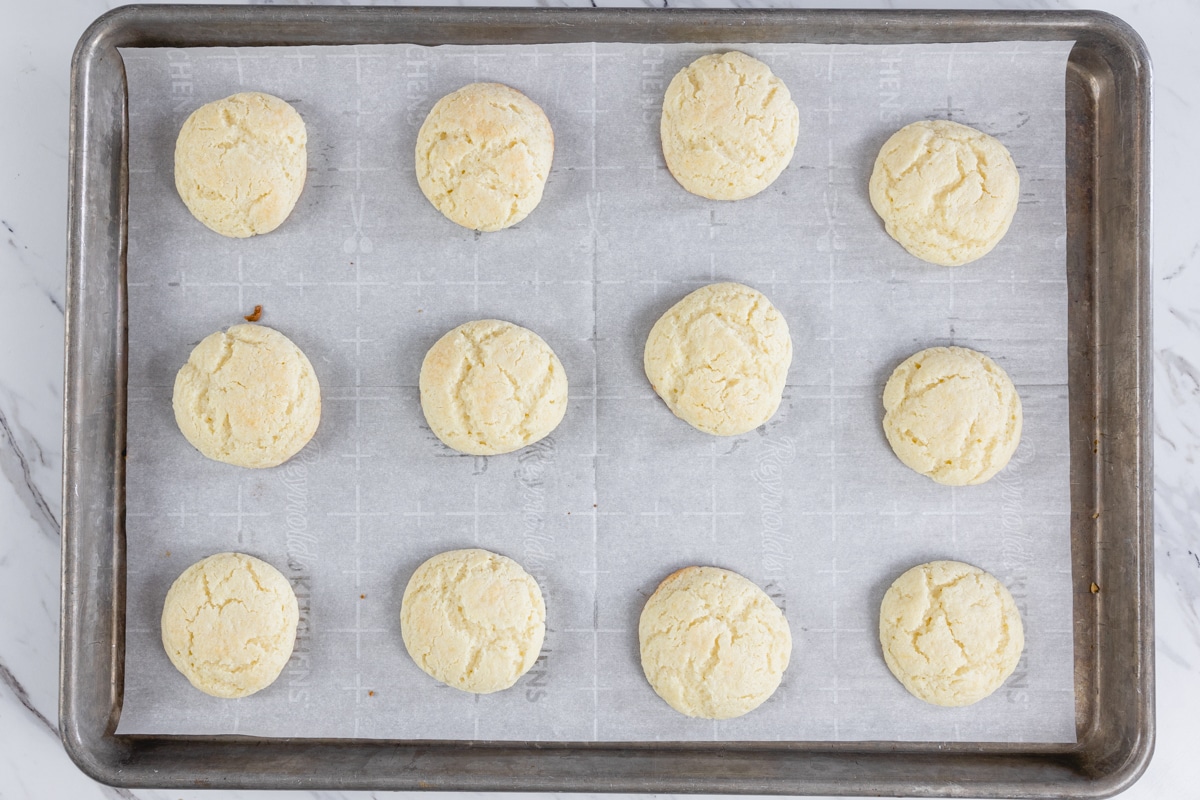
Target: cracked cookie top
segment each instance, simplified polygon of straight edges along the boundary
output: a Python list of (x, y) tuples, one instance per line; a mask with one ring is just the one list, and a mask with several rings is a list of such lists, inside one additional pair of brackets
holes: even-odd
[(166, 595), (161, 620), (162, 643), (173, 665), (198, 689), (207, 694), (223, 698), (241, 698), (266, 688), (278, 677), (292, 654), (299, 617), (297, 599), (287, 579), (271, 565), (251, 556), (238, 553), (221, 553), (207, 557), (189, 567), (174, 582)]
[(654, 691), (673, 708), (685, 715), (710, 719), (729, 719), (750, 712), (770, 697), (778, 687), (791, 657), (791, 632), (784, 614), (761, 588), (735, 572), (711, 566), (691, 566), (678, 571), (664, 579), (644, 607), (639, 620), (640, 660), (646, 677)]
[(1008, 374), (988, 356), (963, 347), (935, 347), (918, 352), (901, 363), (891, 374), (883, 392), (884, 432), (897, 457), (912, 469), (944, 485), (973, 485), (985, 482), (1006, 466), (1019, 445), (1023, 420), (1021, 401)]
[(879, 152), (869, 183), (870, 202), (885, 224), (886, 231), (912, 255), (937, 265), (954, 266), (974, 261), (990, 252), (1006, 234), (1016, 210), (1020, 191), (1019, 173), (1007, 148), (995, 138), (970, 127), (946, 120), (917, 121), (899, 130), (888, 139)]
[(685, 296), (653, 325), (644, 349), (644, 370), (653, 388), (674, 414), (705, 433), (726, 436), (743, 434), (769, 421), (780, 405), (788, 371), (792, 358), (792, 344), (786, 320), (763, 294), (738, 282), (707, 285)]
[(886, 665), (911, 694), (929, 703), (942, 706), (966, 706), (982, 700), (1001, 686), (1018, 664), (1024, 645), (1022, 620), (1010, 592), (993, 575), (968, 564), (952, 561), (937, 561), (915, 566), (898, 577), (885, 594), (880, 611), (879, 634)]
[(511, 452), (546, 437), (562, 421), (567, 405), (568, 382), (562, 365), (552, 349), (537, 334), (525, 328), (500, 320), (481, 320), (464, 323), (448, 332), (432, 346), (425, 356), (419, 378), (421, 408), (432, 431), (446, 446), (471, 455), (495, 455)]
[(790, 162), (798, 139), (799, 113), (785, 84), (764, 63), (738, 51), (702, 56), (675, 75), (664, 95), (660, 134), (665, 161), (674, 178), (689, 192), (714, 200), (739, 200), (758, 194), (775, 181)]
[(475, 693), (490, 693), (509, 688), (534, 664), (540, 652), (545, 633), (545, 606), (538, 583), (514, 560), (479, 548), (444, 552), (424, 562), (413, 574), (404, 592), (401, 609), (401, 634), (407, 650), (418, 666), (430, 676), (457, 689)]
[(431, 110), (418, 133), (415, 151), (416, 176), (421, 190), (433, 206), (451, 221), (473, 230), (495, 231), (520, 223), (540, 202), (553, 160), (554, 136), (550, 123), (541, 107), (519, 91), (500, 83), (472, 83), (440, 99)]
[(177, 191), (190, 212), (208, 228), (227, 237), (244, 238), (274, 230), (289, 216), (302, 192), (307, 172), (306, 126), (292, 105), (274, 96), (257, 92), (244, 92), (204, 105), (192, 113), (183, 125), (177, 139), (174, 157), (174, 174)]
[(240, 324), (208, 336), (195, 347), (175, 378), (173, 404), (177, 425), (189, 442), (208, 458), (242, 467), (261, 468), (278, 466), (300, 451), (316, 432), (321, 414), (320, 386), (309, 359), (289, 338), (269, 327), (252, 324)]

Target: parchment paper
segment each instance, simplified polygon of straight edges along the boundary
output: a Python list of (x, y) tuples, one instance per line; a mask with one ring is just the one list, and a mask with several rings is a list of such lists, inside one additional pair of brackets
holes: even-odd
[[(919, 46), (737, 45), (782, 76), (801, 110), (801, 136), (791, 165), (768, 191), (739, 203), (710, 202), (682, 191), (664, 167), (657, 138), (661, 98), (670, 76), (713, 46), (600, 44), (511, 47), (124, 50), (130, 85), (128, 533), (128, 630), (121, 732), (509, 740), (927, 740), (1074, 741), (1064, 221), (1064, 73), (1070, 42)], [(639, 669), (636, 622), (645, 599), (666, 574), (688, 564), (716, 564), (747, 575), (784, 607), (795, 637), (791, 665), (776, 695), (750, 715), (721, 723), (684, 718), (655, 696)], [(782, 408), (763, 429), (730, 439), (705, 436), (674, 417), (653, 394), (641, 370), (642, 346), (654, 319), (686, 293), (716, 279), (743, 281), (765, 292), (789, 320), (796, 351)], [(288, 465), (258, 472), (207, 461), (188, 445), (174, 425), (170, 396), (175, 373), (201, 337), (240, 321), (256, 305), (309, 355), (321, 381), (325, 411), (315, 440)], [(947, 269), (917, 261), (888, 237), (868, 203), (867, 181), (878, 147), (898, 127), (916, 119), (949, 117), (996, 135), (1010, 148), (1022, 176), (1022, 200), (1009, 234), (991, 255), (972, 265)], [(399, 598), (415, 566), (441, 550), (477, 545), (512, 556), (538, 578), (548, 605), (548, 632), (540, 660), (511, 691), (477, 697), (442, 686), (422, 673), (406, 654), (399, 633)], [(936, 558), (962, 559), (993, 572), (1011, 589), (1023, 614), (1027, 645), (1018, 670), (993, 697), (965, 709), (937, 709), (910, 697), (886, 669), (877, 640), (877, 611), (885, 587), (907, 567)], [(412, 173), (415, 134), (436, 98), (477, 79), (511, 83), (544, 107), (557, 134), (555, 160), (542, 203), (523, 223), (503, 232), (478, 235), (446, 221), (421, 195)], [(566, 419), (549, 439), (518, 453), (489, 459), (457, 455), (440, 444), (424, 424), (416, 384), (423, 353), (444, 331), (468, 319), (508, 319), (537, 331), (559, 353), (572, 387)], [(295, 585), (302, 616), (295, 654), (276, 684), (248, 699), (220, 701), (195, 691), (165, 658), (157, 626), (167, 587), (193, 561), (225, 549), (252, 553), (276, 565)], [(951, 489), (915, 474), (897, 462), (880, 431), (882, 385), (898, 361), (924, 347), (954, 343), (987, 352), (1011, 374), (1024, 403), (1024, 440), (1009, 467), (984, 486)], [(264, 90), (291, 101), (308, 123), (309, 175), (296, 211), (277, 232), (247, 240), (222, 239), (191, 217), (173, 189), (174, 137), (193, 108), (241, 90)]]

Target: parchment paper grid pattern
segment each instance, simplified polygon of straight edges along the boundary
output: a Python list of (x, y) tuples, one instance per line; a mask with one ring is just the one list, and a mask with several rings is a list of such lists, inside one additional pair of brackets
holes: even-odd
[[(801, 137), (792, 164), (771, 188), (750, 200), (719, 204), (686, 194), (665, 170), (657, 138), (662, 96), (671, 75), (712, 46), (601, 44), (483, 47), (383, 47), (124, 50), (130, 86), (128, 629), (122, 732), (510, 740), (914, 740), (1075, 741), (1067, 434), (1063, 82), (1070, 42), (909, 46), (738, 45), (784, 78), (801, 110)], [(666, 573), (693, 563), (730, 567), (764, 587), (788, 615), (795, 642), (790, 669), (774, 698), (744, 718), (717, 723), (681, 717), (652, 694), (638, 663), (636, 625), (644, 600)], [(789, 319), (796, 353), (781, 410), (763, 429), (730, 439), (703, 436), (669, 414), (640, 371), (642, 347), (653, 320), (687, 292), (713, 280), (738, 280), (764, 291)], [(866, 184), (879, 145), (900, 125), (920, 118), (951, 118), (995, 134), (1011, 149), (1022, 177), (1021, 204), (1007, 238), (982, 262), (955, 270), (919, 263), (886, 236), (867, 199)], [(293, 462), (269, 471), (241, 470), (206, 460), (188, 446), (174, 425), (170, 400), (174, 374), (201, 337), (240, 321), (254, 307), (309, 354), (322, 384), (324, 411), (317, 437)], [(1019, 669), (996, 695), (966, 710), (935, 709), (910, 697), (888, 672), (878, 649), (876, 613), (884, 590), (903, 569), (932, 558), (958, 558), (992, 571), (1012, 589), (1025, 620), (1027, 644)], [(415, 566), (438, 551), (478, 545), (516, 558), (540, 581), (549, 611), (543, 656), (513, 690), (475, 697), (443, 686), (421, 673), (404, 652), (398, 625), (400, 596)], [(542, 105), (555, 128), (556, 157), (542, 204), (518, 227), (476, 235), (443, 219), (421, 195), (412, 172), (415, 134), (436, 98), (476, 79), (508, 82)], [(487, 459), (457, 455), (438, 443), (420, 413), (416, 381), (425, 349), (454, 324), (490, 316), (537, 330), (561, 356), (572, 388), (566, 419), (550, 438), (516, 454)], [(197, 693), (170, 665), (159, 642), (158, 620), (167, 586), (188, 564), (225, 549), (268, 559), (291, 579), (301, 604), (296, 654), (274, 686), (250, 698), (224, 702)], [(1014, 377), (1026, 410), (1023, 442), (1011, 466), (986, 485), (951, 490), (900, 466), (880, 431), (882, 382), (899, 361), (922, 347), (954, 343), (988, 352)], [(272, 235), (228, 241), (190, 217), (173, 188), (172, 153), (179, 126), (196, 106), (241, 90), (266, 90), (294, 104), (309, 128), (309, 173), (304, 193), (290, 219)]]

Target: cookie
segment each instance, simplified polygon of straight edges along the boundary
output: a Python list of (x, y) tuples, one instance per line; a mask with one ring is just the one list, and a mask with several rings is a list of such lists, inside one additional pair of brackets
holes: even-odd
[(519, 91), (498, 83), (472, 83), (440, 99), (433, 107), (419, 131), (416, 144), (416, 176), (422, 192), (438, 211), (459, 225), (478, 231), (496, 231), (521, 222), (540, 202), (553, 159), (554, 137), (550, 122), (541, 108)]
[(992, 360), (981, 353), (963, 347), (935, 347), (918, 352), (900, 364), (887, 381), (883, 395), (883, 430), (894, 452), (905, 465), (943, 485), (975, 485), (989, 480), (1007, 464), (1019, 445), (1023, 419), (1021, 401), (1007, 373)]
[(790, 629), (784, 614), (758, 586), (737, 573), (715, 567), (692, 566), (673, 573), (660, 584), (643, 609), (639, 623), (640, 660), (646, 677), (654, 691), (674, 709), (688, 716), (712, 719), (727, 719), (740, 716), (758, 707), (776, 691), (789, 662), (792, 647)]
[(660, 133), (666, 165), (680, 185), (693, 194), (716, 200), (738, 200), (754, 196), (775, 181), (790, 162), (797, 142), (800, 116), (785, 84), (764, 63), (738, 51), (703, 56), (678, 72), (669, 84), (664, 97)]
[(292, 105), (276, 97), (258, 92), (245, 92), (206, 104), (193, 112), (183, 124), (177, 139), (174, 157), (174, 174), (177, 191), (190, 212), (209, 229), (227, 237), (244, 238), (273, 231), (289, 216), (301, 194), (307, 173), (306, 126)]
[(992, 250), (1008, 230), (1018, 205), (1020, 185), (1018, 172), (1008, 149), (993, 137), (961, 124), (945, 120), (917, 121), (897, 131), (884, 144), (876, 160), (869, 186), (871, 203), (885, 224), (886, 231), (912, 255), (934, 264), (954, 266), (977, 260)]
[(161, 620), (162, 642), (170, 661), (196, 688), (212, 696), (224, 698), (246, 697), (265, 688), (275, 681), (291, 656), (299, 617), (297, 599), (288, 580), (275, 567), (251, 556), (238, 553), (221, 553), (207, 557), (186, 569), (174, 582), (166, 595)]
[(1022, 620), (1011, 594), (994, 576), (976, 567), (956, 561), (935, 561), (911, 568), (893, 582), (881, 603), (879, 626), (880, 641), (887, 666), (910, 693), (924, 701), (941, 706), (966, 706), (982, 700), (1001, 686), (1018, 664), (1024, 645)]
[(787, 324), (780, 312), (758, 291), (738, 283), (722, 283), (705, 286), (684, 297), (654, 324), (644, 349), (644, 370), (654, 389), (674, 414), (705, 433), (727, 436), (748, 432), (768, 421), (779, 407), (792, 357), (792, 344)]
[(427, 353), (422, 364), (419, 381), (421, 408), (432, 431), (444, 444), (460, 452), (476, 455), (495, 455), (511, 452), (544, 438), (558, 426), (566, 411), (568, 392), (567, 380), (563, 367), (553, 350), (534, 331), (500, 320), (480, 320), (462, 324), (445, 334)]
[(460, 690), (475, 693), (490, 693), (509, 688), (534, 664), (540, 652), (545, 633), (545, 606), (538, 583), (514, 560), (480, 549), (466, 549), (440, 553), (422, 564), (413, 574), (404, 592), (401, 609), (401, 633), (407, 651), (420, 668), (435, 679)]
[(197, 345), (176, 377), (173, 396), (174, 417), (185, 438), (206, 457), (241, 467), (262, 468), (280, 465), (301, 450), (314, 434), (320, 421), (321, 403), (319, 382), (306, 355), (284, 335), (264, 325), (240, 324), (208, 336)]

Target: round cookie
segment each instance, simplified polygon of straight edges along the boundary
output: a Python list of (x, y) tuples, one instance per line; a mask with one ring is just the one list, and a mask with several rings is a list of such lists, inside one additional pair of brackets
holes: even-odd
[(653, 325), (644, 349), (644, 370), (654, 389), (674, 414), (705, 433), (727, 436), (745, 433), (767, 422), (779, 407), (792, 357), (792, 344), (786, 320), (762, 293), (738, 283), (721, 283), (705, 286), (684, 297)]
[(462, 324), (443, 335), (426, 354), (420, 371), (419, 386), (422, 410), (432, 431), (444, 444), (460, 452), (475, 455), (496, 455), (510, 452), (540, 440), (554, 430), (565, 415), (568, 393), (567, 379), (560, 360), (544, 340), (528, 329), (500, 320), (479, 320)]
[(1020, 184), (1017, 169), (1007, 148), (993, 137), (961, 124), (945, 120), (917, 121), (899, 130), (884, 144), (876, 160), (868, 188), (872, 205), (884, 222), (887, 233), (915, 257), (940, 265), (955, 266), (973, 261), (989, 253), (1006, 233), (1018, 205)]
[(422, 192), (438, 211), (455, 223), (474, 230), (497, 231), (522, 221), (540, 202), (553, 159), (554, 137), (550, 122), (541, 108), (521, 92), (499, 83), (473, 83), (441, 98), (433, 107), (419, 131), (416, 144), (416, 176)]
[(887, 381), (883, 395), (883, 430), (893, 450), (903, 464), (943, 485), (976, 485), (988, 480), (1007, 464), (1019, 445), (1023, 419), (1021, 401), (1008, 375), (993, 360), (982, 354), (963, 347), (935, 347), (918, 352), (900, 364)]
[(950, 707), (970, 705), (992, 694), (1014, 671), (1024, 646), (1022, 619), (1010, 593), (994, 576), (976, 567), (956, 561), (937, 561), (915, 566), (897, 578), (885, 594), (880, 611), (879, 632), (884, 658), (890, 670), (911, 694), (931, 704)]
[(789, 662), (792, 647), (790, 629), (784, 614), (758, 586), (737, 573), (715, 567), (692, 566), (676, 571), (662, 582), (644, 606), (639, 623), (640, 654), (644, 673), (654, 691), (674, 709), (688, 716), (712, 719), (727, 719), (740, 716), (758, 707), (776, 691)]
[(317, 430), (321, 412), (320, 386), (311, 364), (302, 351), (284, 335), (266, 326), (240, 323), (223, 332), (212, 333), (197, 345), (176, 377), (173, 396), (174, 417), (185, 438), (206, 457), (241, 467), (262, 468), (280, 465), (301, 450)]
[(299, 616), (296, 597), (287, 579), (276, 568), (254, 557), (238, 553), (221, 553), (207, 557), (186, 569), (174, 582), (166, 595), (161, 620), (162, 643), (171, 662), (196, 688), (212, 696), (226, 698), (246, 697), (270, 685), (280, 674), (292, 653)]
[(667, 167), (683, 188), (696, 195), (715, 200), (739, 200), (758, 194), (776, 180), (790, 162), (798, 139), (799, 113), (785, 84), (763, 63), (743, 53), (735, 51), (701, 57), (675, 75), (665, 92), (660, 128), (661, 143)]
[(245, 92), (203, 105), (189, 116), (179, 132), (174, 155), (174, 174), (177, 191), (190, 212), (208, 228), (226, 237), (243, 238), (272, 231), (288, 217), (302, 192), (307, 172), (306, 129), (302, 118), (290, 104), (276, 97), (258, 92)]
[(407, 651), (420, 668), (435, 679), (460, 690), (476, 693), (491, 693), (511, 687), (534, 664), (540, 652), (545, 632), (545, 606), (538, 583), (514, 560), (480, 549), (465, 549), (440, 553), (422, 564), (411, 577), (403, 595), (401, 611), (401, 633)]

